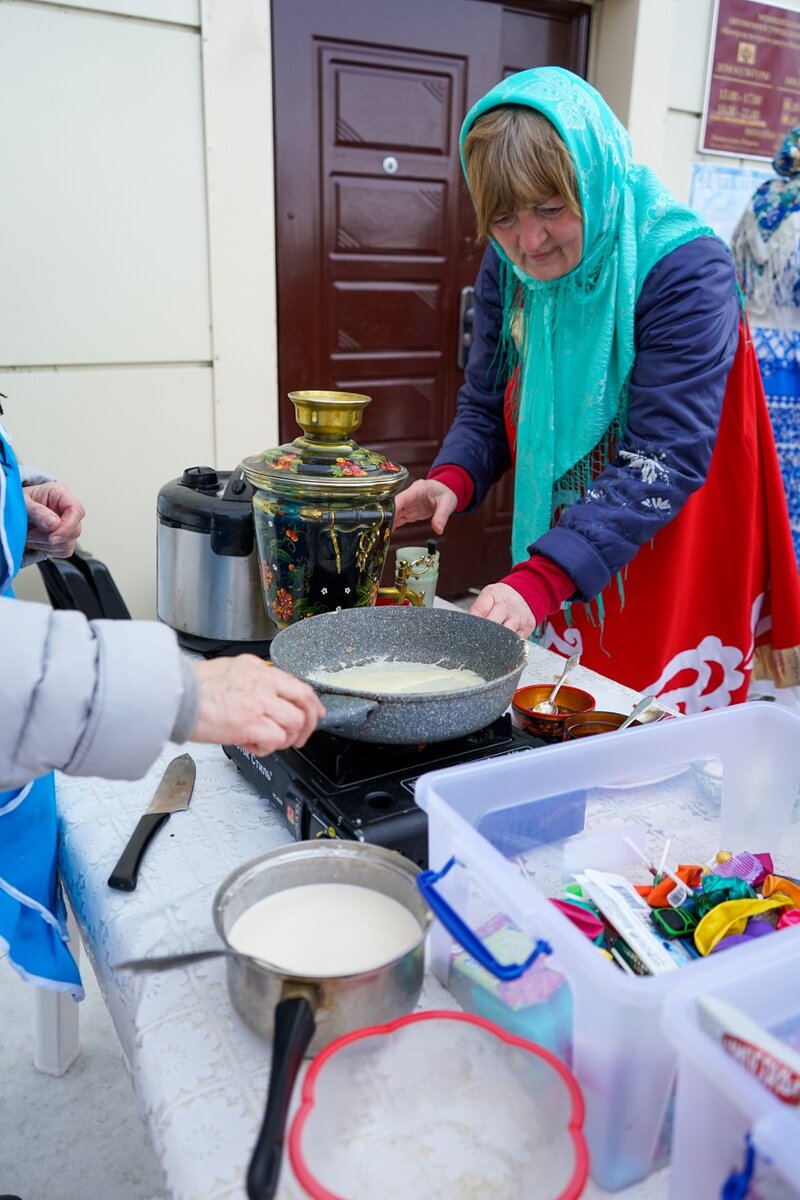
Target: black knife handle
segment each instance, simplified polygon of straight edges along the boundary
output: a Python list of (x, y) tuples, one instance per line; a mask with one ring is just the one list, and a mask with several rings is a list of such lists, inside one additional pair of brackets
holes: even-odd
[(143, 853), (154, 834), (169, 817), (171, 813), (145, 813), (139, 820), (108, 881), (108, 886), (125, 891), (133, 891), (136, 886), (138, 869)]

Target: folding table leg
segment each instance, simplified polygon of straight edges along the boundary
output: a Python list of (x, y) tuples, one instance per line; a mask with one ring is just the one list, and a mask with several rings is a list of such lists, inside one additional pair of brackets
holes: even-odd
[[(34, 1067), (41, 1072), (56, 1076), (64, 1075), (79, 1055), (79, 1006), (73, 998), (67, 994), (43, 989), (35, 989), (35, 1044)], [(77, 962), (80, 956), (80, 938), (77, 924), (71, 910), (68, 908), (68, 927), (70, 935), (70, 947)]]

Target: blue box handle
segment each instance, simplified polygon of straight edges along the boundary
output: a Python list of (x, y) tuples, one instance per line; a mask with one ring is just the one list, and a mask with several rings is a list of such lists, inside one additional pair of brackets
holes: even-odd
[(522, 963), (501, 964), (475, 933), (436, 890), (435, 884), (449, 872), (457, 861), (453, 855), (439, 872), (429, 870), (421, 871), (417, 878), (417, 884), (430, 907), (448, 931), (475, 959), (482, 966), (503, 982), (518, 979), (536, 960), (541, 954), (551, 955), (553, 949), (545, 940), (538, 940), (528, 958)]

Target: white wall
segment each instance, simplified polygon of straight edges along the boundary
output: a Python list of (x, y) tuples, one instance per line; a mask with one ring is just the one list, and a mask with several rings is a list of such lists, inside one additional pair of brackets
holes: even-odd
[[(0, 391), (6, 394), (5, 413), (20, 457), (45, 468), (72, 486), (88, 507), (83, 546), (107, 563), (131, 608), (140, 614), (153, 612), (155, 497), (159, 487), (189, 462), (213, 457), (212, 353), (199, 25), (196, 0), (126, 4), (135, 16), (90, 11), (44, 3), (9, 3), (0, 1), (0, 223), (3, 233), (0, 299)], [(155, 10), (169, 14), (169, 21), (139, 17)]]
[[(81, 545), (108, 564), (134, 616), (154, 616), (156, 504), (159, 487), (200, 461), (226, 469), (277, 440), (277, 410), (269, 4), (188, 0), (20, 0), (0, 0), (0, 227), (4, 232), (0, 256), (0, 390), (18, 454), (68, 483), (88, 507)], [(24, 572), (17, 592), (27, 598), (45, 598), (38, 572)]]

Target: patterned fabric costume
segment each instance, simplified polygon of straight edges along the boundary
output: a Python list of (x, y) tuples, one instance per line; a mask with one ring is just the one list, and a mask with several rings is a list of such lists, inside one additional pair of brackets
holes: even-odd
[(733, 233), (732, 248), (744, 295), (773, 428), (788, 504), (796, 557), (800, 564), (800, 125), (790, 132), (772, 162), (777, 178), (766, 181), (756, 191)]

